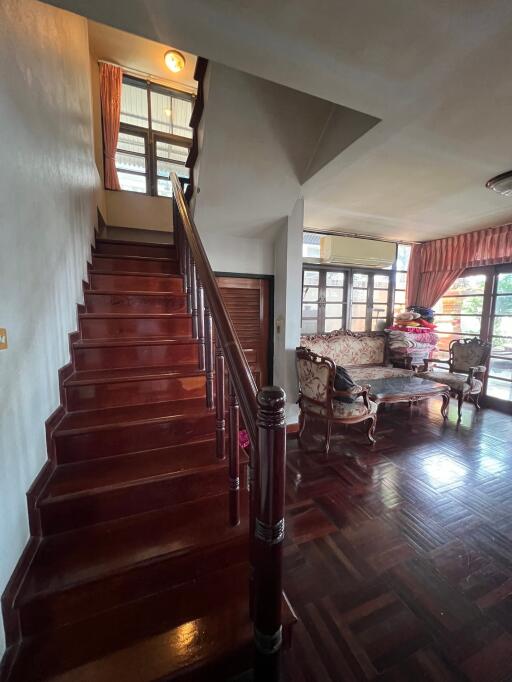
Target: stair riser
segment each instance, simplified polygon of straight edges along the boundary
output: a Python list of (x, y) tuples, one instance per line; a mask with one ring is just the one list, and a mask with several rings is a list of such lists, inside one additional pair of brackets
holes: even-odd
[(164, 401), (201, 397), (205, 395), (205, 376), (200, 376), (181, 377), (162, 379), (148, 379), (133, 381), (119, 381), (66, 387), (67, 406), (70, 411), (143, 404)]
[(99, 274), (91, 272), (89, 276), (90, 288), (93, 290), (110, 290), (123, 292), (136, 291), (146, 291), (169, 292), (183, 293), (183, 283), (181, 278), (177, 277), (168, 277), (145, 275)]
[[(220, 466), (215, 468), (188, 472), (172, 478), (149, 481), (128, 487), (95, 493), (91, 491), (81, 497), (41, 504), (40, 511), (43, 534), (50, 535), (124, 517), (147, 512), (222, 493), (226, 491), (228, 483), (226, 467)], [(212, 466), (215, 461), (215, 456), (212, 452)], [(245, 472), (241, 472), (244, 481)]]
[(94, 292), (86, 292), (85, 297), (86, 311), (92, 313), (112, 312), (115, 313), (131, 313), (150, 314), (173, 313), (186, 312), (186, 298), (184, 294), (169, 293), (162, 296), (158, 295), (128, 294), (98, 294)]
[(71, 434), (56, 435), (56, 455), (58, 464), (88, 460), (163, 447), (174, 444), (182, 443), (208, 435), (214, 432), (215, 426), (213, 415), (198, 416), (192, 415), (179, 417), (169, 421), (150, 423), (123, 425), (116, 425), (110, 428)]
[(162, 261), (156, 260), (140, 260), (136, 258), (129, 258), (103, 257), (92, 256), (92, 270), (98, 270), (120, 272), (129, 272), (133, 273), (138, 272), (144, 273), (167, 274), (178, 274), (179, 270), (177, 261), (173, 260)]
[(196, 344), (183, 342), (178, 344), (144, 345), (116, 347), (73, 348), (75, 365), (78, 370), (117, 369), (132, 367), (156, 367), (182, 365), (193, 365), (197, 368), (198, 358), (198, 348)]
[(80, 328), (82, 339), (127, 339), (159, 337), (176, 338), (192, 336), (192, 323), (190, 317), (163, 318), (106, 318), (80, 318)]
[(95, 251), (95, 253), (110, 255), (114, 256), (118, 255), (137, 256), (157, 258), (167, 258), (176, 259), (176, 249), (174, 245), (157, 245), (127, 244), (113, 244), (97, 241)]
[(75, 587), (61, 593), (40, 597), (22, 606), (20, 610), (21, 627), (24, 636), (33, 635), (56, 628), (79, 619), (83, 619), (132, 600), (138, 599), (185, 582), (190, 582), (211, 571), (219, 570), (248, 560), (248, 546), (239, 540), (212, 548), (207, 552), (202, 552), (200, 557), (192, 555), (165, 557), (126, 572), (98, 580), (94, 583)]

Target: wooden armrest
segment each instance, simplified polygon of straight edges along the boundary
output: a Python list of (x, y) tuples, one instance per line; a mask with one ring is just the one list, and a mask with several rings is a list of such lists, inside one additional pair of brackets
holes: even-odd
[(468, 382), (471, 386), (474, 378), (478, 378), (478, 376), (481, 376), (482, 378), (486, 371), (486, 367), (481, 365), (473, 367), (470, 367), (468, 373)]
[(334, 390), (332, 394), (332, 398), (339, 397), (350, 397), (355, 399), (361, 396), (363, 397), (363, 402), (368, 410), (369, 408), (368, 393), (370, 389), (369, 385), (363, 386), (356, 385), (351, 389), (343, 391), (338, 391)]
[(422, 367), (423, 371), (428, 371), (429, 362), (430, 363), (438, 363), (449, 364), (449, 360), (445, 360), (433, 358), (425, 358), (424, 357), (423, 362), (424, 363)]

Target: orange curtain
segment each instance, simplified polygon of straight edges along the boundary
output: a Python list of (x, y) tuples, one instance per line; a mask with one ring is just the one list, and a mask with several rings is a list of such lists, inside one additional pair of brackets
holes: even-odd
[(100, 63), (99, 67), (100, 81), (100, 94), (102, 113), (104, 159), (105, 189), (120, 190), (120, 186), (115, 163), (115, 157), (118, 140), (120, 120), (120, 113), (122, 78), (122, 68), (110, 64)]
[(466, 268), (512, 262), (512, 223), (501, 226), (464, 234), (444, 239), (436, 240), (413, 246), (409, 266), (407, 282), (407, 305), (417, 305), (432, 307), (457, 278), (461, 276)]

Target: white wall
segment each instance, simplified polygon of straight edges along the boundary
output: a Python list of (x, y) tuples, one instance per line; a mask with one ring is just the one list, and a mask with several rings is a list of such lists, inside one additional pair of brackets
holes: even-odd
[[(0, 146), (2, 153), (0, 173), (0, 327), (7, 327), (9, 348), (0, 352), (0, 591), (4, 588), (29, 536), (25, 493), (46, 460), (44, 422), (59, 403), (57, 370), (69, 361), (67, 333), (76, 329), (76, 303), (82, 300), (81, 281), (85, 276), (95, 218), (95, 194), (100, 186), (93, 155), (89, 57), (86, 20), (31, 0), (1, 0), (0, 7)], [(0, 627), (0, 656), (4, 648), (3, 631)]]
[(291, 213), (278, 233), (274, 244), (275, 264), (275, 319), (274, 350), (274, 383), (283, 387), (286, 391), (288, 404), (294, 404), (297, 398), (297, 381), (295, 365), (295, 351), (300, 339), (301, 314), (302, 276), (302, 248), (304, 213), (304, 203), (302, 195), (297, 200)]

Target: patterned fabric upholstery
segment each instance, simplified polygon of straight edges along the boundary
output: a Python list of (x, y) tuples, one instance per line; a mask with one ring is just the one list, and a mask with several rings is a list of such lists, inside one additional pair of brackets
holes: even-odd
[(454, 343), (452, 347), (453, 359), (453, 368), (455, 372), (467, 372), (470, 367), (480, 366), (482, 359), (482, 346), (476, 342), (471, 342), (467, 343)]
[[(369, 401), (370, 409), (368, 411), (361, 397), (350, 403), (346, 403), (335, 401), (333, 401), (333, 413), (335, 418), (343, 419), (367, 415), (368, 413), (368, 417), (377, 411), (377, 404), (372, 401)], [(322, 406), (314, 404), (308, 404), (307, 409), (308, 412), (312, 412), (322, 416), (326, 416), (326, 408)]]
[(357, 365), (382, 364), (384, 360), (385, 344), (386, 340), (384, 336), (355, 336), (342, 331), (301, 337), (301, 346), (306, 347), (318, 355), (328, 357), (333, 360), (335, 364), (342, 366)]
[(455, 391), (463, 391), (464, 394), (469, 393), (479, 393), (482, 388), (482, 382), (477, 379), (473, 379), (473, 383), (471, 387), (467, 382), (467, 375), (443, 372), (434, 372), (418, 373), (418, 376), (429, 379), (436, 382), (447, 385)]
[(320, 365), (308, 360), (301, 359), (297, 361), (297, 366), (299, 385), (302, 393), (305, 397), (324, 402), (327, 398), (327, 393), (329, 377), (329, 368), (326, 364)]
[(359, 367), (348, 367), (346, 368), (352, 378), (360, 384), (365, 384), (376, 379), (384, 379), (401, 376), (412, 376), (414, 371), (389, 367), (369, 367), (361, 366)]

